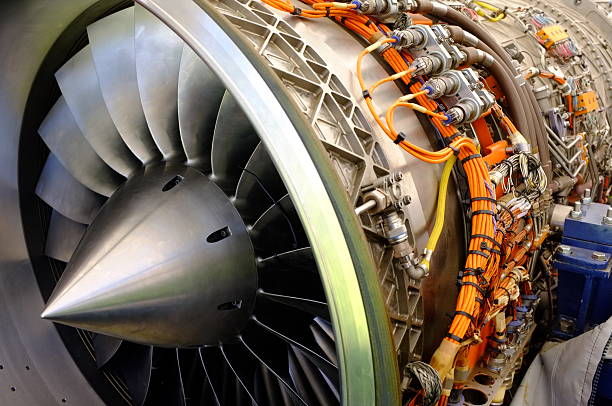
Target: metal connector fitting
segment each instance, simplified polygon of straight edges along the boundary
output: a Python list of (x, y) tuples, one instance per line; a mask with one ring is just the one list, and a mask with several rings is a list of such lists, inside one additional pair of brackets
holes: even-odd
[(393, 245), (398, 244), (407, 240), (408, 238), (408, 231), (405, 223), (396, 211), (391, 211), (383, 214), (383, 227), (386, 238), (389, 244)]
[(587, 188), (586, 188), (581, 199), (581, 203), (584, 205), (588, 205), (592, 203), (591, 189)]
[(414, 10), (417, 6), (416, 1), (412, 0), (364, 0), (361, 5), (360, 10), (363, 14), (375, 16), (380, 20), (384, 22), (388, 18), (396, 17), (400, 13)]
[(581, 202), (576, 202), (575, 201), (573, 210), (570, 213), (570, 217), (575, 219), (579, 218), (582, 214), (582, 206)]
[(608, 207), (607, 210), (606, 215), (603, 217), (602, 224), (607, 225), (612, 225), (612, 207)]
[(399, 50), (406, 48), (421, 47), (425, 45), (426, 37), (424, 33), (420, 30), (416, 28), (411, 27), (404, 30), (396, 30), (391, 32), (390, 35), (391, 38), (396, 38), (396, 42), (393, 43), (393, 47)]

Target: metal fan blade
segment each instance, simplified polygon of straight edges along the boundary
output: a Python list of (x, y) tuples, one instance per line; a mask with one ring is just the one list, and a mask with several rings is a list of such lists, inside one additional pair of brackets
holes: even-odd
[(315, 324), (310, 326), (311, 331), (315, 340), (315, 341), (328, 358), (334, 365), (338, 365), (336, 350), (334, 341), (326, 334), (318, 324)]
[(49, 154), (36, 188), (35, 193), (50, 206), (64, 216), (76, 222), (83, 224), (90, 224), (104, 202), (105, 198), (85, 187), (72, 176), (64, 167), (53, 154)]
[(307, 245), (307, 239), (298, 216), (289, 195), (285, 195), (269, 208), (258, 218), (250, 229), (250, 233), (254, 246), (258, 253), (273, 254), (271, 253), (295, 250), (300, 246)]
[[(231, 371), (239, 385), (237, 389), (237, 398), (241, 398), (241, 392), (240, 387), (247, 394), (249, 398), (253, 403), (253, 404), (258, 405), (256, 400), (244, 381), (239, 375), (237, 371), (230, 361), (222, 344), (219, 348), (227, 365)], [(242, 402), (238, 404), (243, 404)]]
[(290, 272), (299, 271), (317, 273), (317, 266), (310, 246), (302, 248), (286, 252), (263, 259), (258, 264), (258, 268), (263, 272), (285, 271)]
[(99, 369), (108, 363), (111, 359), (117, 352), (123, 342), (123, 340), (113, 337), (100, 334), (96, 334), (93, 338), (93, 343), (95, 351), (96, 363)]
[(131, 397), (131, 404), (138, 406), (143, 405), (148, 394), (151, 377), (153, 353), (153, 347), (124, 342), (120, 349), (112, 360), (112, 367), (123, 379), (127, 387)]
[(102, 95), (109, 113), (121, 137), (137, 158), (145, 164), (161, 159), (161, 155), (149, 131), (142, 107), (136, 75), (135, 60), (134, 25), (134, 8), (130, 7), (102, 19), (87, 27), (92, 56), (96, 69)]
[(303, 376), (307, 381), (310, 388), (313, 391), (317, 401), (316, 403), (323, 406), (332, 405), (337, 405), (340, 397), (336, 398), (337, 391), (332, 391), (327, 380), (325, 380), (324, 376), (310, 363), (302, 352), (292, 346), (291, 350), (297, 362), (297, 366), (301, 371)]
[(48, 256), (64, 262), (69, 262), (70, 259), (87, 228), (85, 225), (75, 222), (54, 210), (51, 216), (47, 237), (45, 249), (45, 254)]
[(217, 406), (221, 406), (220, 400), (216, 390), (212, 382), (211, 377), (209, 374), (202, 352), (202, 348), (198, 348), (198, 355), (208, 383), (209, 384), (214, 398)]
[(211, 155), (213, 179), (226, 193), (234, 193), (243, 169), (253, 151), (259, 142), (259, 138), (247, 117), (232, 95), (226, 91), (223, 97), (215, 125)]
[(180, 367), (180, 363), (177, 349), (161, 348), (156, 347), (154, 352), (152, 376), (151, 381), (156, 383), (150, 387), (147, 397), (147, 404), (155, 405), (174, 406), (185, 406), (186, 402)]
[(280, 303), (313, 315), (329, 319), (329, 309), (327, 303), (305, 298), (288, 296), (266, 292), (261, 289), (257, 291), (258, 296), (275, 302)]
[(239, 340), (251, 355), (259, 362), (262, 367), (276, 378), (281, 386), (280, 386), (282, 394), (287, 395), (296, 403), (300, 405), (307, 405), (306, 401), (302, 398), (300, 396), (290, 384), (288, 383), (275, 371), (247, 344), (241, 336), (239, 336)]
[(38, 132), (47, 146), (74, 178), (88, 188), (99, 194), (109, 197), (125, 179), (108, 167), (95, 152), (80, 131), (64, 99), (61, 96), (52, 108), (39, 128)]
[(260, 142), (255, 149), (248, 161), (246, 166), (241, 175), (236, 189), (235, 200), (235, 205), (237, 209), (245, 219), (255, 219), (259, 216), (272, 204), (286, 194), (286, 191), (282, 180), (263, 144)]
[(109, 166), (122, 175), (126, 177), (141, 166), (141, 162), (135, 157), (122, 140), (109, 114), (103, 99), (91, 52), (90, 46), (86, 46), (69, 60), (57, 71), (55, 75), (63, 96), (81, 132), (96, 152)]
[(315, 352), (294, 340), (286, 336), (269, 326), (263, 323), (254, 316), (251, 316), (255, 323), (264, 329), (282, 340), (289, 345), (293, 346), (303, 353), (306, 357), (330, 379), (334, 385), (338, 386), (338, 368), (329, 361)]
[(181, 60), (178, 84), (178, 119), (182, 144), (189, 164), (200, 168), (209, 174), (212, 168), (210, 158), (215, 121), (225, 90), (221, 81), (189, 46), (184, 44)]
[(316, 404), (314, 395), (307, 384), (307, 380), (303, 373), (299, 367), (294, 352), (290, 349), (287, 350), (288, 363), (289, 375), (297, 391), (303, 399), (305, 399), (308, 404)]
[(137, 79), (143, 110), (153, 138), (165, 160), (183, 161), (185, 157), (179, 133), (177, 109), (178, 83), (180, 64), (183, 47), (183, 41), (158, 18), (139, 5), (134, 6), (135, 52)]
[(327, 320), (325, 320), (317, 316), (314, 320), (318, 327), (320, 327), (322, 331), (324, 331), (327, 336), (335, 343), (335, 337), (331, 323)]

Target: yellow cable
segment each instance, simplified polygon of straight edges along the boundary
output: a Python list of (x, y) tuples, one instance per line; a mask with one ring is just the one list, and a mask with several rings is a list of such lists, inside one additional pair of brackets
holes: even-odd
[[(435, 250), (445, 222), (445, 214), (446, 198), (449, 180), (452, 169), (456, 160), (456, 156), (453, 155), (451, 158), (446, 161), (442, 173), (439, 186), (436, 213), (436, 218), (434, 226), (427, 243), (426, 249), (432, 252)], [(429, 267), (429, 259), (425, 256), (420, 263)]]

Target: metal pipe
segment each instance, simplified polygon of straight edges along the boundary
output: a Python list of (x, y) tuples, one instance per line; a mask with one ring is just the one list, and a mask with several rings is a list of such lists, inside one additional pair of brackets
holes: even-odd
[(358, 216), (365, 212), (366, 212), (375, 207), (377, 203), (376, 202), (375, 200), (369, 200), (367, 201), (361, 205), (355, 208), (355, 212)]

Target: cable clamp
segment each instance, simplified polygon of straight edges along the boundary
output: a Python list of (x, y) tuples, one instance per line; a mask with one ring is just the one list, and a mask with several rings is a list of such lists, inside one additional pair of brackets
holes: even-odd
[(406, 135), (402, 132), (399, 132), (397, 136), (393, 142), (393, 143), (397, 145), (398, 144), (402, 142), (406, 139), (405, 136)]

